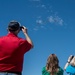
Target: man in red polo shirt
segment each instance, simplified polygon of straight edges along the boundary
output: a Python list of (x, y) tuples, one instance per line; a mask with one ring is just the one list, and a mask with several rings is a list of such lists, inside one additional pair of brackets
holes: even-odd
[[(23, 75), (21, 74), (23, 66), (23, 62), (24, 54), (32, 48), (33, 48), (33, 44), (29, 36), (28, 37), (27, 28), (23, 26), (22, 28), (20, 25), (21, 24), (16, 21), (11, 21), (8, 26), (8, 34), (6, 36), (0, 37), (0, 75)], [(18, 37), (18, 34), (21, 30), (25, 36), (26, 39), (21, 39), (23, 38)]]

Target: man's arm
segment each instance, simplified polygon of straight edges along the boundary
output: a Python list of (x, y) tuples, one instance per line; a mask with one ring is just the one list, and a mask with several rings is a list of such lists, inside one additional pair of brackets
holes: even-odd
[(27, 30), (27, 29), (24, 25), (22, 29), (22, 30), (26, 38), (26, 39), (28, 42), (28, 44), (29, 42), (32, 46), (33, 49), (33, 44), (32, 41), (28, 35)]

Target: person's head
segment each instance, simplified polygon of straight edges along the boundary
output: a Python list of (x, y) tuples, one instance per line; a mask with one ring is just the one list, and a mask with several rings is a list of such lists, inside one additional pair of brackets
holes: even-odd
[(71, 65), (75, 67), (75, 56), (72, 56), (72, 60), (70, 62)]
[(54, 75), (54, 73), (58, 71), (59, 65), (59, 61), (56, 55), (54, 54), (52, 54), (48, 57), (46, 67), (47, 71), (48, 71), (52, 74), (50, 75)]
[(8, 31), (13, 33), (17, 35), (19, 33), (20, 29), (20, 23), (16, 21), (10, 21), (10, 23), (8, 25)]

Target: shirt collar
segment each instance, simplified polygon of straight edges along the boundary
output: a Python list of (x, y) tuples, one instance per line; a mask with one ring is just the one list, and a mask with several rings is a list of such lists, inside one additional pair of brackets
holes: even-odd
[(9, 36), (17, 37), (18, 36), (13, 33), (10, 32), (6, 35)]

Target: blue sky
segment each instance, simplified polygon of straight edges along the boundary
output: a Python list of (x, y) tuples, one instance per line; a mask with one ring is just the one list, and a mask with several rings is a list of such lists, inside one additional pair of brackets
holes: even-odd
[[(46, 61), (48, 57), (51, 53), (55, 53), (58, 57), (60, 62), (60, 65), (63, 69), (66, 62), (70, 54), (75, 55), (75, 0), (0, 0), (0, 32), (0, 36), (3, 36), (7, 34), (7, 26), (10, 21), (13, 20), (19, 21), (20, 23), (28, 28), (28, 33), (31, 38), (32, 39), (34, 44), (34, 48), (32, 49), (28, 52), (25, 55), (23, 67), (23, 75), (41, 75), (42, 66), (43, 68), (46, 64)], [(24, 36), (22, 32), (20, 32), (19, 36), (23, 38), (24, 38)], [(65, 71), (64, 74), (65, 75), (67, 75)]]

